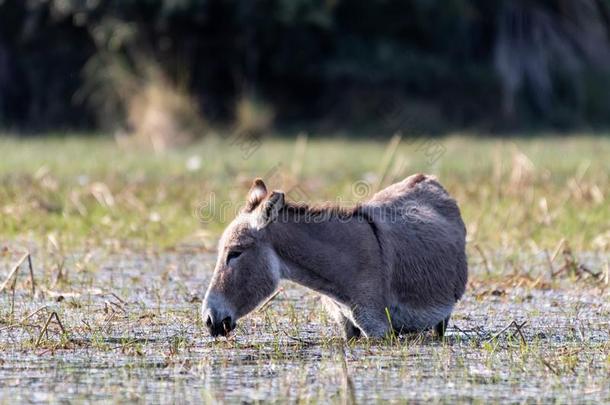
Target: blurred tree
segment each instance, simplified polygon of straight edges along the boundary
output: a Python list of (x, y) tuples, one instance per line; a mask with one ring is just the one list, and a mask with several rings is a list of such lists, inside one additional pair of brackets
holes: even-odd
[(141, 65), (144, 60), (173, 83), (172, 88), (183, 88), (193, 95), (208, 121), (225, 121), (231, 119), (244, 96), (271, 104), (279, 123), (320, 122), (336, 125), (383, 122), (379, 109), (389, 100), (402, 106), (403, 114), (419, 117), (418, 129), (477, 126), (485, 128), (544, 126), (567, 128), (577, 125), (607, 125), (610, 121), (610, 41), (609, 0), (372, 0), (364, 3), (341, 0), (0, 0), (0, 125), (30, 128), (96, 127), (107, 122), (126, 122), (128, 113), (120, 102), (120, 93), (126, 90), (125, 77), (132, 81), (160, 75), (147, 75)]

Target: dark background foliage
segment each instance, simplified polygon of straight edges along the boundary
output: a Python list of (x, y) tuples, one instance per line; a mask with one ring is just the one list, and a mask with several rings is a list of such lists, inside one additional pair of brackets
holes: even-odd
[(109, 56), (129, 65), (142, 58), (157, 65), (167, 76), (181, 82), (198, 103), (202, 114), (209, 122), (228, 123), (233, 119), (236, 102), (244, 93), (264, 100), (275, 109), (276, 125), (327, 128), (370, 128), (397, 126), (387, 117), (399, 108), (401, 117), (414, 117), (407, 128), (415, 132), (470, 128), (489, 130), (536, 128), (550, 129), (601, 128), (610, 123), (609, 2), (604, 0), (381, 0), (360, 1), (320, 0), (0, 0), (0, 123), (2, 127), (27, 129), (94, 128), (106, 125), (96, 110), (100, 107), (89, 101), (91, 70), (103, 70)]

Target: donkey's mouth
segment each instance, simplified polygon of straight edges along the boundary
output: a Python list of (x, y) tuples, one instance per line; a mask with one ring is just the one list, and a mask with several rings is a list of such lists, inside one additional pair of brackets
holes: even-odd
[(217, 323), (212, 323), (210, 317), (206, 323), (210, 332), (213, 337), (222, 336), (228, 336), (231, 331), (235, 329), (236, 325), (236, 322), (232, 320), (231, 316), (226, 316), (221, 322)]

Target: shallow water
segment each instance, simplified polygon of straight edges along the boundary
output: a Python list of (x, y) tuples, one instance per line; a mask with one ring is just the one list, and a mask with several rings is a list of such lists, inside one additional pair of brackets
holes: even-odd
[[(404, 337), (393, 342), (374, 343), (362, 341), (346, 345), (321, 307), (317, 295), (289, 282), (268, 308), (242, 320), (232, 338), (210, 339), (199, 317), (199, 305), (216, 257), (208, 253), (179, 252), (159, 254), (92, 252), (64, 256), (63, 278), (56, 282), (58, 255), (35, 255), (34, 268), (39, 291), (32, 300), (26, 267), (18, 273), (13, 310), (10, 290), (0, 294), (0, 402), (87, 402), (130, 401), (150, 403), (240, 401), (375, 402), (415, 400), (419, 401), (610, 402), (610, 298), (601, 281), (568, 279), (531, 286), (506, 277), (484, 279), (475, 276), (485, 272), (475, 264), (472, 268), (475, 280), (456, 309), (445, 341), (441, 343), (428, 334)], [(0, 258), (0, 281), (5, 278), (18, 255), (7, 254)], [(58, 315), (66, 334), (53, 321), (36, 345), (45, 321), (54, 310)], [(541, 257), (531, 257), (532, 278), (544, 272)], [(599, 256), (582, 255), (591, 268), (601, 268)], [(23, 322), (18, 321), (45, 305), (38, 313)], [(520, 331), (510, 322), (525, 323)]]

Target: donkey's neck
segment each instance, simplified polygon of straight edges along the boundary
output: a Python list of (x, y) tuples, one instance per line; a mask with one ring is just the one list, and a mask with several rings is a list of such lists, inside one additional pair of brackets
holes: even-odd
[(282, 277), (329, 296), (343, 303), (349, 304), (354, 293), (354, 283), (370, 271), (381, 270), (381, 257), (380, 248), (374, 230), (365, 217), (355, 215), (347, 217), (330, 215), (326, 218), (320, 217), (305, 217), (301, 215), (285, 215), (268, 226), (272, 246), (282, 261)]

